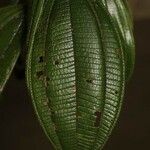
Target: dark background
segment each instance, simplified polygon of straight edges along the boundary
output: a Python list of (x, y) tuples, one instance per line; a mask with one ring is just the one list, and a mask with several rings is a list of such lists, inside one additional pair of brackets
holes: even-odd
[[(150, 87), (150, 50), (149, 46), (150, 42), (150, 19), (145, 18), (143, 19), (135, 20), (135, 32), (134, 30), (136, 45), (136, 61), (134, 74), (130, 82), (127, 86), (127, 90), (125, 95), (124, 102), (119, 120), (104, 150), (150, 150)], [(31, 100), (27, 91), (26, 85), (24, 80), (18, 79), (18, 77), (23, 77), (13, 72), (13, 74), (8, 82), (4, 92), (0, 99), (0, 149), (5, 150), (48, 150), (52, 149), (50, 144), (42, 130), (38, 122), (33, 109), (32, 105)], [(7, 1), (5, 0), (4, 1), (0, 0), (1, 4), (7, 3)]]

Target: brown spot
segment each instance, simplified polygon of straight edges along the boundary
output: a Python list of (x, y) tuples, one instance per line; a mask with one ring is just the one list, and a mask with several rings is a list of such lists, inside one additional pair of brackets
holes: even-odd
[(54, 125), (54, 129), (56, 132), (57, 128), (56, 124), (54, 124)]
[(119, 49), (116, 49), (118, 59), (119, 57), (120, 59), (120, 54), (122, 50), (118, 48)]
[(94, 125), (95, 127), (99, 127), (100, 123), (101, 116), (101, 112), (97, 111), (93, 114), (97, 117), (96, 118)]
[(91, 79), (87, 79), (86, 82), (89, 83), (93, 83), (93, 80)]
[(123, 50), (119, 48), (117, 50), (119, 53)]

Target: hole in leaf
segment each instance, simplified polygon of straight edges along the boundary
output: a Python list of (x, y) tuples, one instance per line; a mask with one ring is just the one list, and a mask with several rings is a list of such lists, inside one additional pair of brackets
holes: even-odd
[(60, 64), (59, 60), (56, 60), (55, 63), (55, 65), (59, 65)]
[(97, 111), (93, 114), (97, 117), (96, 118), (94, 125), (95, 127), (99, 127), (100, 123), (101, 116), (101, 112), (99, 111)]
[(118, 93), (118, 91), (115, 91), (116, 96)]
[(93, 83), (93, 80), (91, 79), (87, 79), (86, 82), (89, 83)]
[(39, 56), (39, 63), (43, 63), (44, 61), (44, 59), (42, 55), (40, 58)]

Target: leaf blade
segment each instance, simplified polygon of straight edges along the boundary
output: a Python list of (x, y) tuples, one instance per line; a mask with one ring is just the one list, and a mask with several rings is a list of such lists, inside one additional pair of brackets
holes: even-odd
[(126, 67), (126, 80), (129, 81), (129, 79), (130, 79), (134, 69), (135, 57), (135, 47), (133, 33), (133, 23), (131, 15), (128, 4), (126, 0), (114, 0), (110, 1), (108, 0), (104, 0), (106, 1), (102, 3), (107, 7), (107, 8), (113, 19), (114, 23), (118, 26), (118, 31), (120, 28), (120, 31), (122, 35), (122, 42), (124, 46), (125, 61)]
[(55, 149), (59, 149), (61, 150), (61, 146), (58, 139), (55, 129), (56, 128), (52, 120), (51, 116), (52, 114), (50, 109), (48, 105), (48, 100), (46, 91), (45, 86), (45, 80), (41, 81), (37, 79), (38, 73), (38, 71), (42, 70), (43, 72), (44, 68), (44, 65), (38, 65), (38, 63), (39, 55), (43, 55), (44, 53), (45, 45), (45, 41), (47, 29), (48, 20), (51, 13), (51, 8), (52, 10), (54, 0), (39, 0), (41, 1), (34, 0), (32, 4), (32, 8), (30, 12), (32, 15), (30, 19), (29, 25), (28, 41), (27, 39), (28, 53), (26, 69), (26, 75), (28, 87), (30, 91), (32, 97), (32, 101), (38, 118), (43, 129), (48, 138), (53, 145)]
[(0, 64), (1, 68), (0, 75), (0, 92), (2, 92), (4, 87), (5, 87), (6, 83), (9, 78), (14, 67), (18, 57), (20, 53), (21, 45), (21, 31), (23, 18), (22, 15), (22, 8), (18, 6), (14, 5), (15, 6), (10, 6), (0, 9), (0, 16), (1, 14), (0, 20), (0, 24), (1, 28), (0, 33)]

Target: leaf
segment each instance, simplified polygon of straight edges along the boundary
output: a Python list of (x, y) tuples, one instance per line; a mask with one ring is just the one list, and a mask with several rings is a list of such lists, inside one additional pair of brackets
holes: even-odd
[(98, 136), (94, 145), (94, 149), (102, 149), (113, 129), (115, 125), (119, 115), (121, 109), (122, 101), (124, 93), (125, 81), (125, 61), (122, 42), (121, 41), (120, 33), (114, 23), (112, 18), (109, 13), (102, 4), (102, 3), (97, 0), (95, 3), (95, 13), (98, 18), (99, 18), (99, 22), (101, 31), (102, 38), (104, 51), (105, 51), (105, 72), (106, 70), (105, 96), (103, 110), (102, 112), (100, 124), (98, 131)]
[(97, 1), (85, 0), (44, 0), (36, 1), (33, 2), (32, 13), (28, 42), (27, 76), (28, 85), (32, 98), (36, 113), (45, 132), (50, 140), (53, 144), (55, 149), (72, 150), (92, 150), (102, 149), (110, 134), (118, 118), (121, 107), (125, 83), (125, 63), (123, 50), (123, 46), (121, 40), (121, 33), (113, 22), (113, 18), (102, 4)]
[(23, 18), (22, 15), (22, 7), (14, 5), (12, 5), (0, 9), (0, 71), (0, 92), (2, 92), (5, 85), (10, 76), (16, 62), (20, 52), (21, 48), (21, 31)]
[(55, 130), (56, 127), (52, 120), (52, 118), (51, 111), (48, 105), (48, 99), (45, 86), (46, 84), (44, 80), (41, 80), (37, 79), (37, 76), (42, 76), (42, 72), (44, 69), (44, 62), (42, 61), (44, 58), (43, 56), (45, 52), (45, 41), (47, 33), (47, 28), (49, 20), (49, 16), (50, 16), (53, 4), (53, 0), (44, 1), (44, 0), (37, 1), (39, 0), (34, 0), (32, 6), (32, 12), (30, 12), (31, 16), (30, 20), (29, 35), (28, 42), (28, 46), (29, 52), (28, 50), (27, 69), (27, 74), (26, 72), (27, 78), (27, 83), (31, 93), (36, 113), (41, 124), (47, 136), (51, 142), (57, 149), (61, 149), (61, 146)]
[[(108, 8), (109, 13), (112, 15), (114, 23), (120, 28), (117, 29), (120, 29), (122, 36), (122, 42), (124, 46), (125, 63), (126, 65), (126, 80), (129, 80), (133, 72), (135, 60), (135, 47), (133, 33), (133, 23), (129, 8), (128, 4), (126, 0), (104, 0), (106, 1), (102, 3)], [(100, 1), (102, 0), (98, 0)]]

